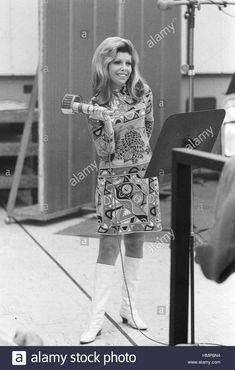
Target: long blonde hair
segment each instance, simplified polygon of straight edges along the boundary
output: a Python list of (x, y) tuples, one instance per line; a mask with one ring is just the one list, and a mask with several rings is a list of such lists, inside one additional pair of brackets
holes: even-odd
[(126, 52), (131, 55), (132, 67), (132, 71), (130, 76), (126, 84), (129, 94), (134, 100), (138, 101), (144, 92), (144, 85), (146, 82), (140, 74), (138, 64), (139, 66), (139, 57), (137, 52), (134, 46), (130, 40), (125, 39), (118, 37), (109, 37), (104, 40), (96, 49), (92, 61), (92, 82), (93, 92), (94, 96), (93, 101), (101, 105), (107, 104), (110, 100), (112, 95), (112, 91), (109, 74), (109, 64), (115, 59), (118, 52)]

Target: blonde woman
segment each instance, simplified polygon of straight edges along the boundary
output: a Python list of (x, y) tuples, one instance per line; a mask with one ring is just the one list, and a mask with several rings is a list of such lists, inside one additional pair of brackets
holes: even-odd
[(140, 318), (136, 306), (136, 297), (143, 256), (144, 232), (161, 231), (159, 199), (159, 188), (157, 178), (144, 179), (143, 177), (151, 157), (151, 152), (149, 141), (152, 133), (154, 120), (153, 115), (152, 94), (151, 90), (139, 73), (138, 64), (139, 58), (134, 46), (130, 41), (119, 37), (109, 37), (98, 46), (94, 54), (92, 62), (93, 96), (92, 103), (102, 106), (114, 112), (113, 116), (104, 118), (98, 111), (89, 117), (89, 128), (100, 160), (96, 191), (97, 231), (100, 236), (99, 252), (95, 270), (94, 287), (92, 302), (92, 311), (88, 327), (80, 338), (80, 343), (91, 343), (101, 332), (107, 302), (110, 294), (115, 263), (119, 253), (122, 235), (125, 247), (124, 266), (126, 284), (123, 280), (120, 315), (124, 323), (128, 324), (136, 329), (147, 330), (147, 324)]

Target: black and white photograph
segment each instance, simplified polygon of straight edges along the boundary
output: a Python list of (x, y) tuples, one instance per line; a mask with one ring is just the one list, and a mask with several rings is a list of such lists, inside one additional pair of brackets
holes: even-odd
[(234, 369), (227, 357), (235, 353), (235, 1), (213, 0), (0, 0), (0, 346), (1, 356), (8, 351), (4, 369), (18, 364), (33, 369), (46, 367), (51, 369), (83, 367), (132, 369), (171, 369), (179, 362), (179, 369), (201, 368)]

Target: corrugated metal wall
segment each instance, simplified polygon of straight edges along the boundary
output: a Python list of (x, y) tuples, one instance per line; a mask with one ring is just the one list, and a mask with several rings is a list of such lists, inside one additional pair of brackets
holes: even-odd
[[(168, 12), (162, 12), (156, 7), (156, 0), (44, 0), (40, 4), (40, 96), (39, 101), (41, 110), (40, 127), (40, 176), (39, 199), (41, 211), (46, 210), (50, 213), (67, 210), (93, 200), (96, 174), (96, 170), (85, 171), (87, 175), (83, 178), (81, 174), (91, 163), (98, 165), (91, 139), (87, 130), (85, 117), (79, 116), (64, 116), (60, 111), (60, 105), (61, 99), (66, 92), (81, 94), (87, 101), (91, 96), (91, 85), (90, 66), (93, 53), (97, 45), (107, 37), (118, 35), (130, 39), (135, 45), (140, 55), (141, 71), (153, 90), (154, 98), (154, 109), (156, 125), (152, 140), (152, 146), (155, 142), (164, 119), (171, 114), (179, 111), (180, 87), (180, 14), (178, 8)], [(80, 181), (74, 186), (70, 185), (73, 174), (77, 175), (80, 171)], [(170, 33), (170, 24), (174, 25)]]

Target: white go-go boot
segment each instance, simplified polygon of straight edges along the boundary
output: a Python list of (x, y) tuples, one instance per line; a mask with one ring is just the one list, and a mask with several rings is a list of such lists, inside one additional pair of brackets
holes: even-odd
[[(148, 326), (144, 322), (140, 317), (137, 310), (136, 305), (136, 301), (137, 293), (139, 282), (140, 273), (143, 260), (142, 258), (134, 258), (126, 256), (124, 258), (124, 269), (125, 277), (122, 286), (122, 302), (120, 312), (120, 316), (122, 317), (123, 323), (129, 324), (133, 328), (141, 330), (146, 330)], [(128, 289), (129, 293), (129, 296), (126, 288), (126, 284), (127, 284)], [(131, 308), (130, 305), (129, 298), (131, 302)], [(126, 281), (125, 285), (125, 279)]]
[(96, 339), (96, 336), (100, 335), (103, 325), (106, 306), (109, 298), (112, 285), (112, 279), (114, 270), (114, 266), (112, 265), (101, 264), (97, 263), (95, 270), (94, 285), (92, 301), (92, 307), (90, 320), (88, 328), (85, 330), (81, 336), (80, 341), (81, 344), (86, 344), (92, 342)]

